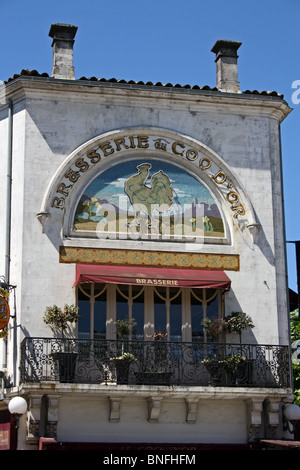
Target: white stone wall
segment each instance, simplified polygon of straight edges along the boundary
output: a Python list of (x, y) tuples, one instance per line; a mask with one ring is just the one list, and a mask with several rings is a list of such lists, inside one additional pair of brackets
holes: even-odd
[[(11, 295), (11, 307), (17, 318), (11, 323), (8, 347), (8, 360), (10, 372), (19, 361), (19, 342), (15, 346), (12, 326), (16, 325), (18, 342), (25, 336), (38, 337), (53, 336), (50, 328), (43, 323), (42, 316), (47, 305), (71, 303), (75, 302), (75, 291), (72, 287), (75, 277), (75, 265), (59, 263), (59, 247), (68, 241), (63, 238), (61, 218), (51, 218), (43, 226), (36, 216), (40, 211), (51, 180), (59, 168), (78, 147), (104, 133), (131, 128), (137, 128), (169, 130), (172, 135), (185, 136), (204, 145), (222, 159), (245, 190), (247, 201), (251, 203), (257, 222), (261, 227), (254, 241), (248, 231), (241, 233), (233, 223), (230, 208), (225, 211), (232, 231), (230, 245), (206, 245), (199, 251), (240, 254), (240, 270), (227, 272), (232, 282), (231, 291), (225, 294), (225, 314), (241, 309), (253, 318), (255, 328), (243, 336), (243, 342), (266, 344), (288, 344), (288, 334), (285, 261), (283, 232), (281, 175), (279, 137), (279, 123), (288, 111), (280, 100), (259, 98), (250, 100), (241, 96), (231, 97), (171, 91), (160, 91), (141, 87), (134, 91), (129, 87), (95, 86), (88, 83), (65, 84), (61, 82), (20, 80), (8, 87), (8, 91), (14, 102), (13, 135), (12, 241), (11, 246), (11, 284), (16, 285), (15, 304)], [(188, 443), (199, 442), (246, 443), (248, 437), (246, 395), (242, 392), (211, 400), (202, 397), (197, 406), (197, 420), (192, 425), (186, 422), (187, 412), (185, 400), (166, 393), (162, 402), (158, 423), (149, 422), (149, 408), (144, 396), (140, 398), (123, 393), (118, 423), (110, 421), (110, 403), (106, 392), (75, 395), (70, 389), (66, 394), (62, 393), (59, 404), (57, 430), (57, 440), (100, 442), (107, 441), (148, 442), (173, 442)], [(0, 112), (0, 148), (2, 169), (6, 168), (6, 155), (7, 111), (5, 107)], [(4, 268), (3, 248), (5, 243), (3, 231), (0, 231), (0, 275)], [(3, 208), (6, 196), (5, 185), (0, 185)], [(101, 246), (101, 241), (88, 241), (85, 245)], [(0, 211), (0, 224), (4, 223), (5, 212)], [(170, 248), (169, 244), (158, 244), (158, 249)]]
[[(170, 443), (186, 444), (200, 443), (232, 443), (243, 444), (247, 442), (247, 429), (245, 420), (246, 406), (242, 400), (204, 400), (200, 401), (196, 407), (196, 421), (192, 423), (186, 422), (187, 412), (185, 400), (173, 400), (166, 397), (162, 402), (158, 421), (149, 422), (148, 404), (146, 398), (128, 397), (121, 400), (119, 419), (118, 423), (109, 421), (110, 405), (108, 398), (91, 397), (87, 400), (80, 400), (68, 397), (60, 402), (60, 420), (57, 430), (58, 441), (99, 442)], [(83, 423), (79, 428), (78, 423)]]
[[(13, 134), (13, 165), (11, 283), (16, 285), (16, 303), (17, 323), (22, 326), (18, 331), (19, 336), (51, 336), (51, 332), (41, 319), (46, 305), (70, 303), (75, 302), (75, 290), (71, 288), (75, 277), (75, 265), (59, 264), (59, 247), (62, 243), (61, 230), (50, 220), (43, 233), (43, 228), (37, 218), (47, 187), (58, 168), (74, 150), (95, 137), (114, 130), (136, 127), (167, 129), (175, 134), (188, 136), (203, 144), (218, 154), (230, 168), (244, 188), (261, 227), (254, 244), (234, 228), (232, 245), (224, 247), (204, 246), (204, 252), (228, 252), (240, 255), (240, 272), (229, 272), (233, 288), (226, 295), (225, 314), (239, 309), (252, 316), (255, 327), (243, 341), (273, 344), (288, 344), (284, 246), (282, 221), (280, 157), (278, 125), (283, 116), (282, 105), (271, 101), (254, 102), (240, 98), (223, 103), (222, 98), (183, 93), (139, 90), (134, 93), (129, 89), (58, 84), (57, 87), (42, 82), (32, 83), (26, 82), (23, 89), (16, 86), (17, 97), (14, 103)], [(1, 131), (5, 138), (7, 127), (5, 119), (1, 123)], [(3, 247), (3, 233), (0, 242)]]

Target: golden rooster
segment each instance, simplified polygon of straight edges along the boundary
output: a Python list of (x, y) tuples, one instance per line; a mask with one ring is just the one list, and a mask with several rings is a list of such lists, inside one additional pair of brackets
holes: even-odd
[(161, 170), (152, 175), (149, 186), (145, 184), (151, 168), (151, 164), (147, 163), (142, 163), (135, 168), (139, 171), (136, 174), (128, 178), (125, 183), (124, 190), (128, 196), (135, 212), (135, 219), (133, 223), (137, 223), (138, 216), (142, 213), (146, 214), (147, 218), (151, 222), (154, 209), (159, 212), (163, 212), (167, 210), (171, 207), (173, 200), (173, 192), (171, 182), (166, 174)]

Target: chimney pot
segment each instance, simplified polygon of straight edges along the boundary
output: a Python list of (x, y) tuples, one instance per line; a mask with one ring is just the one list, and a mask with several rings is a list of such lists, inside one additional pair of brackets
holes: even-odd
[(77, 30), (77, 26), (66, 24), (56, 23), (58, 24), (52, 24), (49, 32), (49, 36), (53, 38), (52, 44), (53, 50), (53, 60), (52, 77), (60, 79), (75, 79), (74, 69), (73, 64), (73, 52), (74, 38), (76, 34)]
[(226, 40), (217, 40), (211, 51), (217, 55), (215, 60), (216, 64), (217, 80), (217, 88), (221, 91), (229, 92), (234, 93), (238, 93), (240, 90), (238, 79), (238, 72), (237, 61), (238, 57), (237, 52), (242, 43), (234, 41)]

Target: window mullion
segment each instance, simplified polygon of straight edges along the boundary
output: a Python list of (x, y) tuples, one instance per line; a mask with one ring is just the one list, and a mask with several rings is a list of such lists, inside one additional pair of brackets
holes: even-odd
[[(128, 307), (128, 320), (131, 321), (132, 319), (132, 307), (133, 303), (132, 294), (132, 285), (129, 285), (128, 288), (128, 301), (127, 299)], [(132, 326), (130, 329), (129, 336), (129, 340), (132, 340)]]
[(165, 301), (166, 309), (166, 327), (167, 337), (167, 341), (170, 341), (170, 303), (170, 296), (169, 287), (167, 287), (166, 290), (166, 297)]
[(192, 325), (191, 304), (191, 289), (185, 288), (186, 289), (182, 289), (182, 341), (185, 342), (191, 342), (192, 340)]
[(95, 302), (94, 287), (94, 283), (92, 283), (91, 286), (90, 305), (90, 333), (91, 339), (94, 339), (94, 314)]
[[(203, 299), (202, 303), (203, 313), (203, 319), (204, 321), (207, 317), (207, 310), (206, 293), (206, 289), (203, 289)], [(203, 334), (204, 341), (206, 344), (207, 340), (207, 334), (206, 329), (204, 329)]]

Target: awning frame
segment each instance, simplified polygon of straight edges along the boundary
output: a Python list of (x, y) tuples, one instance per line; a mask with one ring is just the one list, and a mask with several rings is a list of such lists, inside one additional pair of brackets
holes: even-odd
[(145, 286), (185, 287), (190, 288), (219, 288), (225, 290), (229, 290), (231, 285), (231, 281), (225, 272), (220, 270), (183, 269), (175, 268), (158, 268), (134, 266), (100, 265), (76, 264), (76, 279), (73, 285), (96, 282), (101, 283), (126, 284)]

